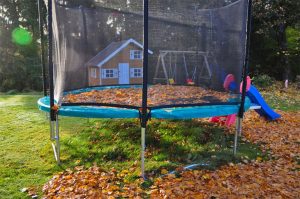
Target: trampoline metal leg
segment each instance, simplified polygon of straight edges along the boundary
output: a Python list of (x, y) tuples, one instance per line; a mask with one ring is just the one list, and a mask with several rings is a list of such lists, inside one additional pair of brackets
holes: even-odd
[(238, 118), (238, 125), (237, 126), (238, 130), (237, 128), (238, 134), (240, 137), (242, 134), (242, 118)]
[(145, 179), (145, 136), (146, 128), (141, 128), (141, 147), (142, 145), (141, 154), (141, 174), (144, 179)]
[(58, 118), (57, 116), (56, 121), (51, 121), (50, 127), (51, 131), (51, 140), (55, 142), (52, 142), (52, 146), (54, 154), (55, 159), (57, 162), (57, 164), (60, 164), (60, 144), (59, 127), (59, 123)]
[(54, 131), (55, 130), (54, 127), (54, 122), (50, 120), (50, 139), (51, 141), (54, 140), (55, 135), (53, 134), (55, 134)]
[(238, 140), (238, 136), (242, 135), (241, 134), (241, 126), (242, 118), (238, 118), (236, 125), (236, 129), (234, 139), (234, 148), (233, 152), (234, 156), (236, 156), (237, 150)]

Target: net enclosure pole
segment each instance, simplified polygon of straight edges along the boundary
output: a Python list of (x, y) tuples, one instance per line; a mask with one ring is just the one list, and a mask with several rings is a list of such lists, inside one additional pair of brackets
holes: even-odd
[(249, 66), (250, 52), (250, 38), (251, 34), (252, 16), (252, 0), (248, 0), (248, 8), (247, 17), (247, 21), (246, 36), (247, 34), (246, 42), (245, 57), (243, 69), (243, 78), (242, 91), (241, 104), (238, 116), (240, 117), (238, 118), (243, 118), (245, 110), (244, 106), (245, 102), (246, 94), (247, 78)]
[(56, 120), (54, 108), (54, 91), (53, 72), (53, 38), (52, 15), (52, 0), (48, 0), (48, 43), (49, 41), (48, 48), (48, 54), (49, 80), (49, 88), (50, 106), (50, 119), (51, 121), (55, 121)]
[(51, 136), (55, 141), (55, 145), (53, 142), (52, 144), (54, 152), (55, 158), (58, 164), (60, 164), (60, 152), (59, 133), (59, 129), (57, 111), (54, 106), (54, 95), (53, 66), (53, 27), (52, 20), (53, 22), (52, 14), (53, 16), (52, 9), (52, 0), (48, 0), (48, 42), (49, 42), (48, 46), (48, 50), (49, 78), (49, 87), (50, 107), (50, 130)]
[(239, 118), (239, 116), (236, 122), (236, 127), (234, 139), (234, 146), (233, 153), (235, 157), (237, 153), (238, 141), (239, 136), (241, 133), (242, 125), (241, 127), (242, 123), (242, 118)]
[(244, 116), (245, 110), (245, 100), (246, 96), (247, 78), (249, 66), (250, 50), (250, 39), (251, 33), (252, 13), (252, 0), (248, 0), (247, 22), (246, 33), (246, 40), (245, 57), (242, 75), (243, 75), (242, 78), (243, 80), (242, 89), (241, 104), (238, 115), (237, 124), (234, 140), (234, 151), (233, 149), (234, 156), (236, 156), (237, 150), (238, 141), (238, 137), (241, 136), (242, 132), (242, 120)]
[(148, 118), (147, 103), (148, 75), (148, 11), (149, 13), (148, 8), (149, 4), (148, 0), (144, 0), (143, 3), (143, 83), (142, 96), (142, 100), (141, 129), (141, 148), (142, 146), (141, 153), (141, 173), (143, 178), (145, 179), (145, 138), (147, 122)]
[(47, 96), (47, 86), (46, 71), (45, 58), (44, 41), (44, 33), (43, 35), (44, 27), (42, 14), (42, 10), (43, 0), (38, 0), (38, 17), (40, 33), (41, 45), (41, 57), (40, 55), (41, 61), (42, 70), (43, 84), (43, 90), (44, 96)]

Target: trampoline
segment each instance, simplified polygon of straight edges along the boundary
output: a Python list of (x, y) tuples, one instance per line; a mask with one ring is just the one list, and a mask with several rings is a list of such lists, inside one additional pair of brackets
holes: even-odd
[[(148, 107), (149, 113), (149, 118), (166, 119), (183, 119), (204, 118), (216, 116), (221, 116), (235, 114), (239, 111), (240, 104), (235, 98), (231, 98), (231, 102), (221, 102), (213, 104), (196, 104), (192, 105), (186, 104), (182, 104), (176, 107), (173, 105), (167, 105), (156, 107)], [(129, 118), (140, 118), (141, 113), (140, 111), (142, 107), (134, 106), (127, 106), (115, 104), (103, 104), (103, 106), (96, 103), (95, 104), (91, 103), (65, 103), (67, 104), (62, 103), (62, 105), (57, 112), (58, 115), (71, 117), (94, 118), (112, 118), (116, 119)], [(119, 88), (125, 89), (128, 88), (140, 88), (140, 85), (132, 85), (130, 86), (112, 86), (94, 87), (82, 89), (75, 90), (67, 92), (63, 95), (74, 94), (79, 94), (91, 91), (100, 90), (109, 90)], [(50, 98), (47, 96), (39, 99), (38, 103), (39, 109), (46, 112), (50, 112)], [(246, 97), (245, 104), (245, 109), (246, 111), (250, 108), (251, 104), (250, 100)]]
[[(50, 0), (45, 1), (48, 13), (48, 68), (45, 67), (45, 55), (43, 51), (41, 59), (43, 63), (44, 91), (45, 96), (37, 101), (39, 109), (50, 114), (50, 135), (56, 160), (60, 164), (59, 123), (58, 116), (89, 118), (138, 118), (141, 122), (141, 156), (142, 174), (144, 178), (144, 164), (145, 138), (147, 123), (150, 118), (167, 119), (183, 119), (206, 118), (217, 116), (238, 115), (237, 125), (234, 143), (234, 154), (236, 154), (238, 136), (241, 134), (241, 124), (244, 113), (250, 108), (251, 102), (246, 96), (246, 80), (249, 59), (251, 0), (215, 0), (204, 2), (193, 0), (175, 2), (156, 0), (150, 1), (146, 0), (116, 1), (106, 0), (102, 1), (92, 0), (82, 4), (69, 0)], [(45, 27), (40, 16), (41, 38)], [(39, 0), (39, 10), (43, 5), (43, 0)]]

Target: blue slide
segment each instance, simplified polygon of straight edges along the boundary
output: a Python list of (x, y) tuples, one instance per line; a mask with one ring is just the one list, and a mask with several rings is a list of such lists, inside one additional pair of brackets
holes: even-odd
[(275, 112), (274, 112), (265, 101), (257, 89), (253, 86), (252, 85), (247, 93), (247, 96), (250, 98), (251, 102), (256, 104), (262, 107), (260, 108), (262, 109), (256, 109), (255, 111), (262, 116), (269, 120), (275, 120), (281, 117), (282, 116)]

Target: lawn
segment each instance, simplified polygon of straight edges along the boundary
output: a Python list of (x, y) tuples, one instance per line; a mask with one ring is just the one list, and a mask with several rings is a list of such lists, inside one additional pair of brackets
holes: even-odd
[[(49, 141), (49, 123), (46, 118), (46, 114), (38, 111), (36, 103), (37, 99), (41, 96), (37, 95), (0, 95), (0, 116), (1, 114), (0, 137), (1, 148), (0, 155), (0, 194), (1, 198), (23, 198), (27, 196), (20, 192), (20, 189), (31, 186), (33, 187), (40, 186), (47, 181), (52, 174), (62, 170), (63, 168), (57, 166), (53, 158)], [(73, 130), (77, 129), (86, 121), (75, 122), (73, 119), (73, 122), (65, 122), (64, 129), (65, 137), (70, 136)]]
[(265, 88), (260, 88), (260, 90), (265, 99), (273, 108), (285, 111), (299, 111), (300, 109), (300, 99), (299, 88), (298, 90), (296, 84), (290, 85), (289, 89), (283, 89), (282, 87), (282, 83), (277, 82), (272, 85), (272, 86)]
[[(0, 114), (1, 118), (0, 133), (1, 156), (0, 163), (0, 198), (24, 198), (27, 194), (19, 190), (23, 188), (31, 188), (40, 195), (42, 187), (55, 173), (81, 165), (88, 167), (96, 164), (105, 170), (115, 168), (119, 171), (130, 169), (134, 165), (139, 164), (140, 142), (139, 120), (110, 120), (104, 119), (100, 120), (75, 118), (60, 118), (61, 127), (62, 159), (62, 166), (56, 165), (53, 157), (51, 145), (49, 139), (49, 122), (45, 113), (38, 111), (36, 102), (40, 95), (36, 94), (30, 95), (0, 95)], [(232, 157), (232, 135), (229, 130), (211, 124), (201, 120), (176, 121), (152, 120), (149, 124), (149, 129), (147, 133), (146, 170), (154, 176), (158, 176), (163, 169), (172, 170), (179, 166), (202, 162), (209, 164), (204, 168), (213, 170), (228, 163), (260, 158), (268, 159), (267, 152), (262, 153), (258, 146), (245, 140), (241, 142), (237, 158)], [(272, 96), (267, 92), (263, 93), (273, 106), (291, 111), (300, 111), (299, 95), (294, 96), (291, 106), (285, 102), (287, 96), (283, 95)], [(129, 177), (129, 181), (136, 178), (140, 172), (137, 168)]]

